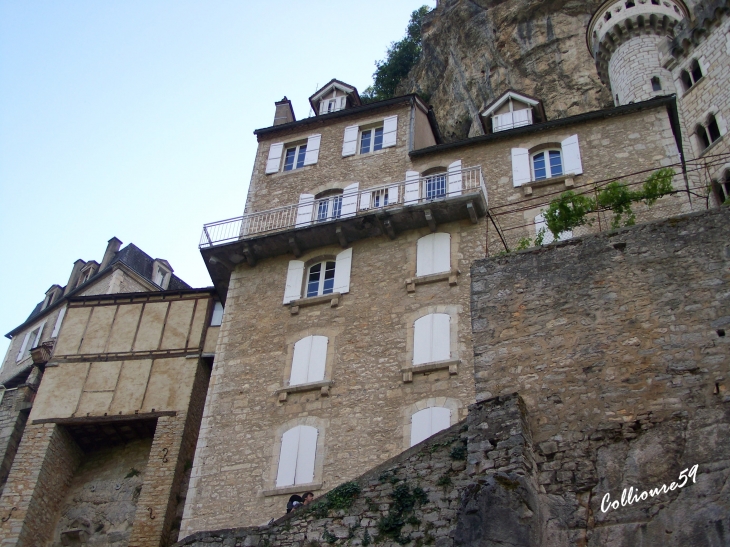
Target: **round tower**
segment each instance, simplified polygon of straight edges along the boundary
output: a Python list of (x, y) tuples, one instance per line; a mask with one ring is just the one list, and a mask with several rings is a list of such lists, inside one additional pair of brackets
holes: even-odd
[(689, 14), (683, 0), (607, 0), (592, 17), (587, 33), (587, 44), (594, 58), (600, 79), (611, 91), (616, 106), (650, 99), (655, 96), (675, 93), (675, 86), (670, 72), (660, 64), (660, 46), (672, 37), (674, 27)]

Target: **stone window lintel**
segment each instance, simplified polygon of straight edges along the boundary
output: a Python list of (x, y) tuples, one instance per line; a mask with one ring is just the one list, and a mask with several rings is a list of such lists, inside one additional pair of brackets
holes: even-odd
[(415, 292), (416, 285), (420, 285), (425, 284), (448, 280), (450, 286), (454, 286), (457, 285), (457, 277), (461, 274), (460, 270), (456, 269), (447, 272), (443, 272), (424, 276), (409, 278), (405, 279), (406, 288), (409, 293)]
[(275, 392), (278, 396), (279, 401), (282, 402), (286, 401), (288, 394), (291, 393), (303, 392), (319, 390), (322, 397), (323, 396), (329, 396), (329, 389), (334, 383), (330, 380), (323, 380), (325, 381), (313, 382), (304, 384), (300, 384), (288, 386), (278, 389)]
[(401, 371), (403, 375), (403, 383), (409, 383), (413, 381), (413, 374), (427, 373), (439, 370), (448, 369), (450, 375), (456, 375), (458, 372), (458, 366), (462, 361), (459, 359), (453, 359), (442, 361), (420, 365), (414, 365), (402, 368)]
[(298, 314), (300, 307), (315, 305), (328, 302), (332, 308), (337, 307), (341, 298), (342, 294), (338, 292), (334, 292), (329, 294), (312, 297), (303, 298), (292, 301), (285, 305), (290, 306), (290, 311), (292, 315)]
[(566, 188), (572, 188), (575, 184), (575, 178), (580, 175), (571, 174), (558, 176), (531, 182), (522, 185), (523, 195), (527, 196), (532, 194), (534, 188), (539, 188), (544, 186), (548, 186), (561, 183), (564, 183)]

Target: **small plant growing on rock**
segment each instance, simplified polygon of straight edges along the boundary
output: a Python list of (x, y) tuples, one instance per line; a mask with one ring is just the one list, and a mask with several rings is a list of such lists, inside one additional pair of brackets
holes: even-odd
[(420, 522), (412, 514), (416, 506), (424, 504), (428, 501), (428, 496), (422, 488), (416, 487), (411, 490), (407, 484), (402, 484), (395, 487), (391, 496), (394, 502), (390, 508), (388, 515), (382, 518), (378, 523), (379, 536), (389, 537), (400, 544), (407, 544), (410, 540), (410, 536), (403, 537), (401, 534), (402, 527), (407, 523), (417, 526)]
[(451, 478), (448, 474), (444, 474), (437, 480), (436, 484), (437, 486), (446, 488), (453, 485)]
[(453, 460), (457, 460), (461, 461), (466, 460), (467, 454), (467, 448), (462, 443), (457, 445), (453, 446), (450, 452), (450, 456)]
[(357, 482), (351, 481), (340, 485), (328, 493), (325, 497), (314, 504), (312, 510), (317, 517), (322, 518), (326, 517), (330, 510), (344, 510), (349, 509), (354, 501), (359, 495), (361, 491), (361, 487)]

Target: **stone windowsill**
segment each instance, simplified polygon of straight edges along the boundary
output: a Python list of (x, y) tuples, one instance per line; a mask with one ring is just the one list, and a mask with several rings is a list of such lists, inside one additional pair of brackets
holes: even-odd
[(317, 491), (322, 489), (322, 483), (310, 483), (308, 484), (298, 485), (279, 488), (261, 491), (262, 496), (267, 497), (291, 494), (301, 494), (308, 491)]
[(405, 281), (407, 292), (411, 293), (415, 291), (416, 285), (420, 285), (442, 281), (448, 281), (450, 286), (454, 286), (457, 285), (457, 278), (460, 274), (460, 270), (453, 270), (451, 271), (438, 273), (425, 276), (419, 276), (411, 278), (407, 278)]
[(288, 394), (293, 393), (313, 391), (319, 390), (322, 397), (323, 396), (329, 396), (329, 388), (334, 383), (330, 380), (324, 380), (324, 381), (286, 386), (275, 391), (278, 396), (280, 402), (286, 401)]
[(456, 375), (458, 372), (458, 366), (462, 360), (456, 359), (454, 360), (449, 360), (441, 361), (420, 365), (415, 365), (402, 368), (401, 371), (403, 375), (403, 382), (408, 383), (413, 381), (413, 374), (421, 374), (446, 369), (448, 369), (450, 375)]
[(339, 306), (339, 301), (342, 295), (338, 292), (334, 292), (329, 294), (320, 296), (297, 299), (292, 301), (285, 305), (289, 306), (292, 315), (298, 314), (300, 307), (316, 305), (325, 303), (329, 303), (332, 308)]
[(721, 135), (717, 140), (712, 143), (698, 155), (698, 158), (701, 158), (710, 152), (724, 140), (726, 133), (725, 135)]
[[(274, 178), (278, 178), (283, 176), (287, 176), (295, 173), (299, 173), (310, 170), (317, 164), (313, 164), (307, 165), (297, 168), (286, 171), (283, 170), (283, 164), (279, 171), (272, 173), (264, 174), (268, 177)], [(265, 163), (264, 166), (265, 169)]]
[(575, 184), (574, 180), (576, 175), (571, 174), (569, 175), (563, 175), (535, 181), (522, 185), (523, 195), (527, 196), (533, 194), (533, 189), (557, 184), (564, 183), (566, 188), (572, 188)]
[[(683, 90), (682, 95), (682, 99), (699, 87), (702, 87), (702, 85), (705, 81), (707, 79), (704, 74), (702, 77), (687, 90)], [(684, 84), (679, 84), (682, 85)]]
[[(389, 146), (376, 151), (373, 151), (363, 154), (358, 153), (343, 157), (344, 161), (353, 161), (359, 159), (363, 160), (382, 154), (386, 153), (391, 149), (395, 148), (395, 146)], [(358, 151), (360, 144), (358, 141)]]

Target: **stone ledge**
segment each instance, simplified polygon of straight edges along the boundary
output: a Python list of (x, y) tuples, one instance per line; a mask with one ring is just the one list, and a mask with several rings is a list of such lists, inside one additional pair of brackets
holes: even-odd
[(303, 298), (292, 301), (285, 305), (289, 305), (291, 314), (295, 315), (299, 313), (299, 308), (302, 307), (321, 304), (326, 302), (330, 302), (330, 307), (334, 308), (338, 306), (342, 294), (338, 292), (334, 292), (329, 294), (313, 297)]
[(525, 196), (532, 195), (533, 189), (556, 184), (564, 183), (566, 188), (572, 188), (575, 184), (575, 177), (579, 175), (569, 174), (571, 175), (563, 175), (535, 181), (521, 185), (521, 187)]
[(289, 393), (305, 392), (310, 391), (320, 390), (321, 396), (329, 396), (329, 388), (333, 385), (333, 381), (329, 380), (308, 383), (304, 384), (299, 384), (291, 386), (286, 386), (275, 391), (278, 396), (278, 400), (281, 402), (285, 402)]
[(413, 381), (413, 374), (419, 374), (431, 372), (439, 370), (448, 369), (450, 375), (456, 375), (458, 372), (458, 366), (461, 362), (460, 358), (453, 360), (440, 361), (421, 365), (416, 365), (402, 368), (401, 371), (403, 375), (403, 383), (409, 383)]
[(457, 285), (457, 277), (462, 273), (458, 270), (452, 270), (450, 271), (444, 272), (423, 276), (408, 278), (405, 280), (406, 288), (408, 293), (414, 293), (417, 285), (428, 284), (448, 280), (450, 286), (454, 286)]
[(322, 489), (322, 483), (311, 483), (307, 484), (299, 485), (260, 491), (263, 497), (268, 497), (291, 494), (300, 494), (309, 491), (317, 491)]

